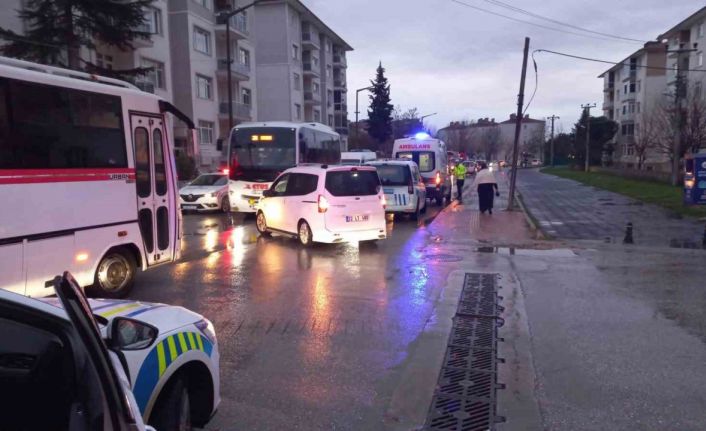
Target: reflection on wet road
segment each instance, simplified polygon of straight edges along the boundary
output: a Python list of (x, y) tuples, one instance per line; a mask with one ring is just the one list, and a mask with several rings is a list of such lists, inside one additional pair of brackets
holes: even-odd
[(133, 298), (181, 305), (203, 314), (214, 322), (221, 347), (222, 406), (210, 429), (332, 429), (373, 429), (384, 413), (385, 400), (393, 388), (385, 383), (390, 374), (408, 355), (407, 349), (423, 330), (446, 278), (448, 262), (436, 259), (424, 250), (432, 240), (427, 227), (429, 220), (438, 214), (439, 207), (431, 206), (425, 219), (417, 223), (403, 218), (388, 222), (388, 239), (372, 244), (315, 245), (305, 249), (294, 239), (282, 236), (259, 237), (252, 218), (239, 215), (185, 215), (183, 252), (181, 262), (140, 274)]

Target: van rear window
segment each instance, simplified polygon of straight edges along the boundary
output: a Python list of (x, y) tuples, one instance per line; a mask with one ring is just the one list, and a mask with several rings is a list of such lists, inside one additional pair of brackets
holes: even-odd
[(396, 152), (396, 158), (414, 161), (419, 166), (420, 172), (424, 173), (433, 171), (435, 168), (435, 157), (433, 152), (408, 151), (408, 152)]
[(336, 171), (326, 172), (325, 188), (334, 196), (340, 197), (345, 196), (362, 196), (377, 195), (380, 186), (380, 182), (377, 172), (369, 170), (347, 170), (343, 171)]

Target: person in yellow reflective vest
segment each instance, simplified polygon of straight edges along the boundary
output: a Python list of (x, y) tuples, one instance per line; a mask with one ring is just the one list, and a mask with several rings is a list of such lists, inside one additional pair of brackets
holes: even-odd
[(455, 178), (456, 176), (457, 194), (457, 198), (460, 204), (463, 200), (463, 190), (467, 169), (463, 163), (459, 162), (455, 167), (453, 171)]

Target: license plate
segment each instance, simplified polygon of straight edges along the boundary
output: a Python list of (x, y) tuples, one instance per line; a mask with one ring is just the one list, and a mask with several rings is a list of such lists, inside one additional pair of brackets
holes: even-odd
[(370, 220), (368, 215), (354, 215), (352, 216), (345, 216), (346, 222), (362, 222)]
[(198, 206), (196, 205), (184, 205), (183, 204), (182, 209), (190, 210), (194, 210), (198, 208)]

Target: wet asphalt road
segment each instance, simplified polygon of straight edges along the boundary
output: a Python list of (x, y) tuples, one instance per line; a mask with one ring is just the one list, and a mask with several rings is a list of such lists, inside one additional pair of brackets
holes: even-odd
[[(294, 239), (275, 235), (270, 238), (258, 236), (252, 217), (216, 214), (187, 214), (184, 218), (184, 253), (181, 262), (141, 273), (130, 298), (185, 306), (208, 317), (216, 327), (221, 353), (221, 393), (223, 400), (218, 414), (207, 429), (274, 429), (381, 429), (386, 407), (399, 385), (396, 367), (407, 360), (407, 350), (424, 328), (444, 285), (446, 273), (424, 259), (422, 251), (429, 240), (428, 225), (439, 212), (440, 207), (430, 206), (424, 221), (416, 222), (402, 218), (388, 223), (388, 239), (373, 245), (316, 245), (306, 250)], [(388, 418), (394, 426), (399, 418)], [(419, 408), (426, 411), (428, 404)]]

